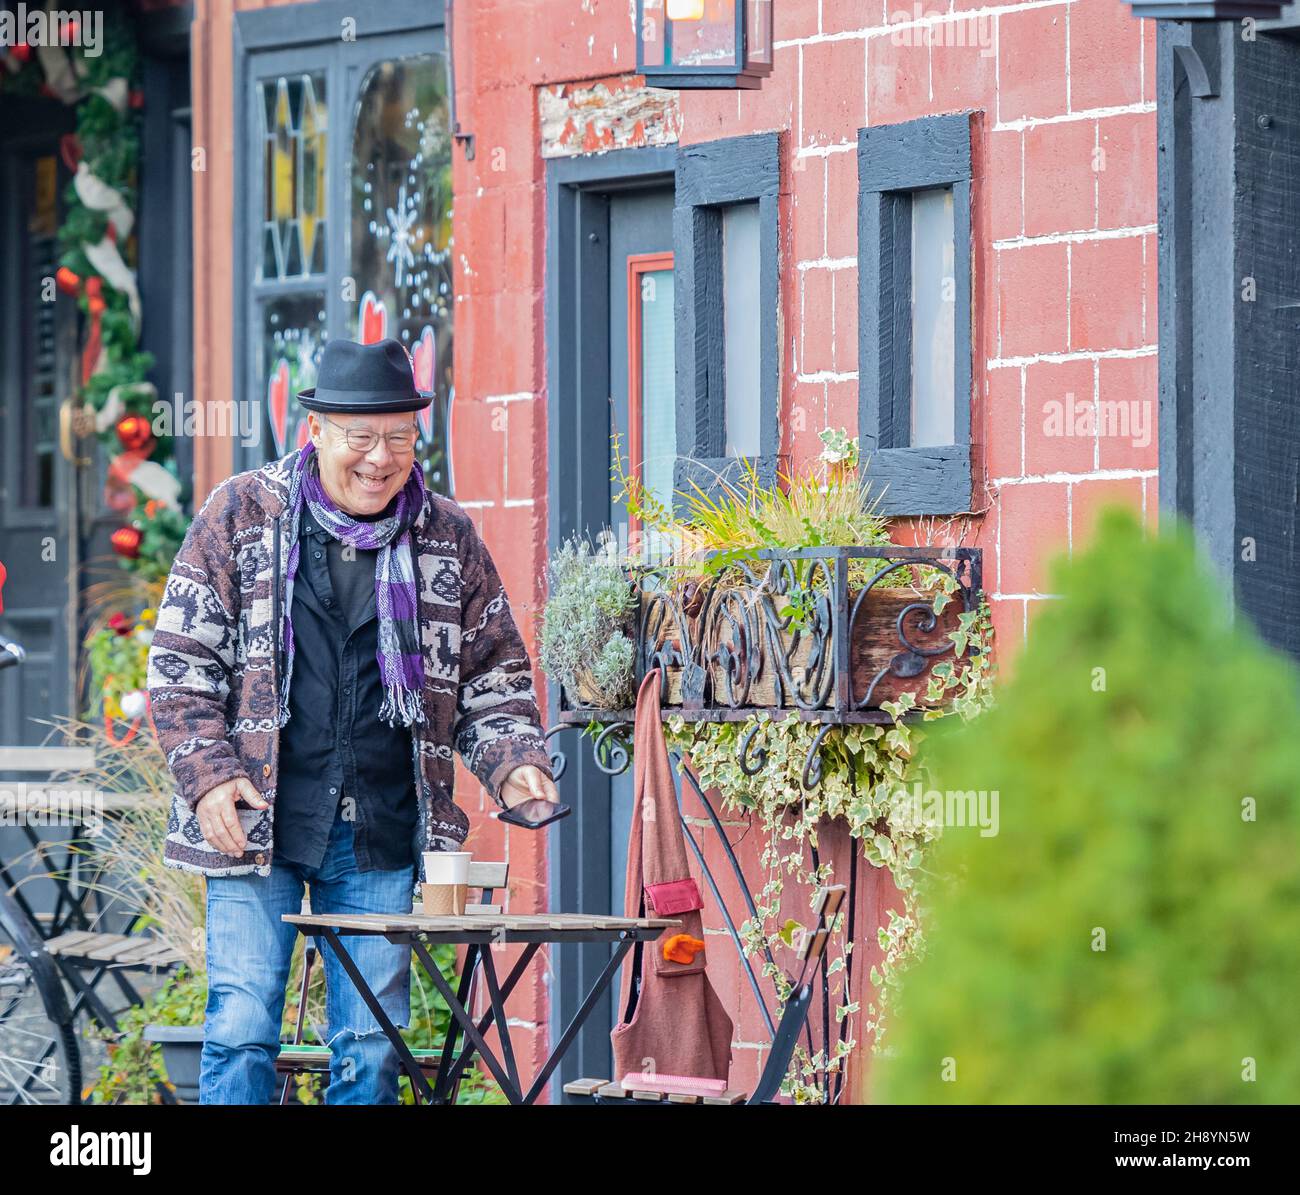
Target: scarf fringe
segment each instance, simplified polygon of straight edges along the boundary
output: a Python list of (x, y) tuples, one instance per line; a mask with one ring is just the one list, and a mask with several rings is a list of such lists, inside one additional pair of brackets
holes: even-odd
[(400, 687), (386, 687), (385, 694), (379, 713), (379, 718), (391, 726), (400, 721), (405, 726), (424, 722), (423, 706), (418, 693)]

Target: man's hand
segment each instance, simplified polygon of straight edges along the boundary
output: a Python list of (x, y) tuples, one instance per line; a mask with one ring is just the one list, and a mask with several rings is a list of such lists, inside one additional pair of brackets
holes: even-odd
[(552, 803), (559, 803), (559, 796), (553, 781), (535, 765), (521, 765), (510, 772), (503, 783), (500, 792), (500, 798), (507, 808), (512, 808), (528, 800), (542, 799)]
[(248, 843), (236, 812), (236, 801), (241, 798), (254, 809), (265, 809), (268, 804), (246, 777), (237, 777), (210, 789), (196, 804), (196, 814), (205, 839), (225, 854), (241, 855)]

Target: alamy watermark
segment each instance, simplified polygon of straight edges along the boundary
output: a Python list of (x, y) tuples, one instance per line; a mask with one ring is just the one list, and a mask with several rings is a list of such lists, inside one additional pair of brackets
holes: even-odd
[(161, 397), (152, 403), (151, 430), (156, 437), (173, 437), (202, 438), (208, 436), (237, 437), (245, 447), (254, 447), (261, 443), (263, 423), (263, 407), (259, 403), (247, 400), (215, 400), (204, 402), (185, 398), (181, 392), (176, 392), (171, 403)]
[(1043, 434), (1049, 437), (1107, 438), (1128, 439), (1134, 447), (1145, 448), (1151, 443), (1153, 431), (1153, 405), (1150, 400), (1078, 400), (1073, 392), (1067, 392), (1063, 399), (1052, 399), (1043, 404)]
[(996, 52), (996, 18), (990, 13), (973, 13), (968, 15), (950, 14), (946, 8), (925, 9), (919, 0), (914, 0), (911, 9), (897, 9), (889, 13), (888, 21), (894, 27), (890, 33), (891, 45), (907, 47), (934, 46), (957, 48), (978, 48), (982, 57), (992, 57)]
[(14, 47), (24, 44), (31, 47), (79, 47), (86, 57), (97, 57), (102, 53), (103, 12), (99, 10), (45, 10), (38, 7), (29, 9), (26, 3), (19, 3), (15, 11), (0, 10), (0, 45)]
[(95, 787), (22, 784), (7, 786), (0, 785), (0, 828), (21, 827), (69, 827), (80, 826), (85, 837), (97, 837), (105, 825), (105, 805), (103, 793)]
[(948, 790), (924, 789), (920, 781), (915, 781), (910, 789), (898, 788), (890, 798), (890, 821), (896, 824), (904, 821), (917, 825), (978, 828), (981, 837), (995, 837), (1000, 829), (999, 790)]

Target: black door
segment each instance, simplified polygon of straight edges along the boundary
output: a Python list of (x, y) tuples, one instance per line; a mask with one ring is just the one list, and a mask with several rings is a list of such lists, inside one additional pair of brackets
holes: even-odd
[(27, 649), (25, 665), (0, 672), (0, 745), (35, 745), (49, 734), (48, 720), (75, 712), (73, 654), (76, 614), (72, 587), (80, 556), (76, 520), (76, 442), (60, 435), (78, 361), (76, 303), (52, 285), (59, 262), (57, 232), (63, 218), (63, 194), (71, 175), (59, 151), (59, 136), (71, 130), (69, 110), (55, 102), (9, 97), (0, 102), (0, 315), (0, 452), (4, 458), (0, 485), (0, 558), (7, 568), (0, 632)]
[[(577, 531), (592, 536), (610, 526), (625, 548), (631, 535), (626, 510), (614, 508), (609, 436), (618, 430), (626, 465), (630, 443), (635, 465), (656, 490), (671, 480), (675, 443), (673, 364), (672, 185), (673, 149), (625, 150), (592, 158), (548, 163), (547, 351), (551, 538), (554, 543)], [(593, 764), (589, 741), (567, 730), (555, 741), (568, 757), (561, 798), (574, 807), (574, 816), (558, 823), (549, 841), (551, 909), (622, 914), (632, 795), (631, 772), (611, 780)], [(553, 968), (551, 1040), (555, 1042), (611, 955), (608, 945), (562, 947)], [(559, 1069), (551, 1098), (560, 1101), (559, 1083), (584, 1076), (610, 1076), (612, 1061), (608, 1035), (618, 1016), (616, 985), (607, 992)]]
[[(675, 448), (672, 234), (673, 191), (670, 187), (615, 196), (610, 200), (609, 315), (608, 341), (610, 358), (611, 416), (620, 435), (625, 465), (631, 465), (647, 484), (655, 485), (662, 500), (671, 486)], [(612, 780), (610, 802), (610, 914), (622, 914), (632, 806), (631, 771)], [(615, 531), (621, 544), (636, 544), (637, 528), (630, 526), (625, 506), (611, 502), (583, 522), (590, 526), (602, 518)]]

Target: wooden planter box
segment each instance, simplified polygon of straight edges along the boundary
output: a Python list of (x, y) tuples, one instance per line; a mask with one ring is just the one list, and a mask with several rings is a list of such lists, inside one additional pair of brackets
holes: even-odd
[[(915, 646), (928, 650), (946, 646), (949, 650), (924, 660), (923, 670), (915, 676), (898, 676), (889, 671), (891, 662), (907, 651), (898, 634), (898, 618), (908, 607), (927, 600), (912, 588), (878, 588), (872, 591), (858, 611), (850, 644), (853, 700), (860, 701), (878, 674), (884, 672), (872, 693), (869, 709), (879, 709), (884, 702), (895, 701), (906, 692), (912, 693), (919, 709), (939, 704), (926, 699), (930, 670), (937, 661), (952, 658), (950, 634), (959, 628), (960, 601), (950, 601), (929, 631), (921, 631), (922, 611), (914, 611), (906, 617), (908, 637)], [(820, 686), (808, 670), (817, 644), (813, 635), (784, 632), (780, 649), (788, 654), (790, 677), (807, 694), (829, 692), (825, 705), (834, 705), (832, 642), (829, 636), (820, 642), (822, 660), (813, 670), (822, 669)], [(799, 708), (799, 703), (786, 684), (778, 701), (778, 668), (772, 656), (773, 637), (764, 626), (758, 666), (751, 679), (746, 707)], [(674, 665), (667, 668), (664, 706), (679, 707), (683, 705), (682, 682), (683, 666)], [(712, 693), (706, 704), (717, 706), (728, 702), (724, 690)], [(693, 638), (699, 637), (698, 617), (691, 620)], [(859, 590), (850, 590), (850, 609), (859, 596)], [(716, 665), (710, 670), (714, 677), (721, 671)]]

